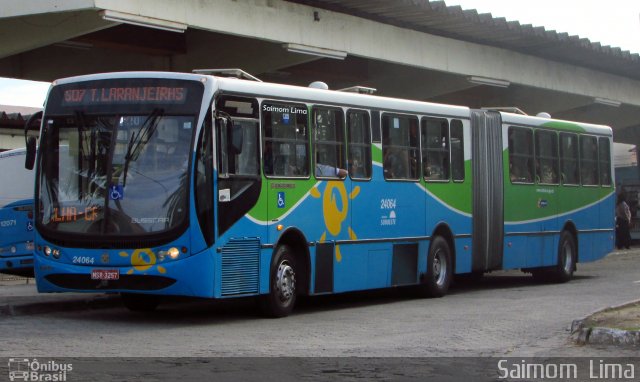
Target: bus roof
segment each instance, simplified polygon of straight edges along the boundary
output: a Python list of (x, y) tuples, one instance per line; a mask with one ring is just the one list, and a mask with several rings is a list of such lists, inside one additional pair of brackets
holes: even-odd
[[(305, 102), (330, 105), (338, 105), (374, 109), (391, 112), (421, 114), (439, 116), (445, 116), (470, 119), (470, 108), (465, 106), (459, 106), (370, 95), (289, 85), (253, 81), (200, 74), (172, 72), (118, 72), (94, 74), (65, 78), (54, 81), (54, 85), (83, 81), (123, 78), (159, 78), (204, 81), (206, 86), (212, 86), (222, 92), (270, 99)], [(515, 114), (501, 111), (503, 123), (547, 128), (595, 134), (608, 136), (612, 136), (612, 130), (609, 126)]]
[(0, 153), (0, 159), (5, 158), (16, 156), (26, 155), (26, 149), (24, 148), (18, 148), (16, 149), (12, 149), (7, 151), (1, 152)]
[(65, 78), (54, 81), (53, 86), (76, 82), (122, 78), (158, 78), (192, 80), (202, 81), (204, 79), (210, 80), (220, 91), (224, 92), (249, 95), (262, 98), (279, 99), (333, 105), (341, 105), (355, 107), (379, 109), (384, 111), (438, 115), (443, 115), (461, 118), (469, 118), (469, 107), (439, 104), (368, 95), (330, 90), (325, 90), (306, 87), (260, 82), (198, 74), (169, 72), (114, 72), (108, 73), (94, 74)]
[(500, 112), (503, 124), (511, 124), (525, 126), (541, 127), (560, 130), (564, 130), (572, 132), (577, 132), (594, 134), (599, 135), (612, 136), (612, 130), (609, 126), (570, 121), (532, 116), (516, 114), (505, 112)]
[(218, 87), (222, 92), (226, 92), (253, 95), (258, 97), (294, 100), (313, 103), (377, 109), (383, 111), (413, 113), (448, 116), (468, 119), (470, 114), (468, 107), (415, 101), (332, 90), (328, 90), (297, 86), (258, 82), (228, 78), (215, 78), (218, 82)]

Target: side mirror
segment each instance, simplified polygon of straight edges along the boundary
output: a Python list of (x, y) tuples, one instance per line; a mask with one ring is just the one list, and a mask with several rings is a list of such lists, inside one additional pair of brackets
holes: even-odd
[(37, 145), (35, 137), (28, 137), (28, 131), (31, 127), (34, 122), (42, 119), (43, 113), (44, 112), (40, 111), (39, 112), (32, 114), (25, 124), (24, 130), (26, 149), (25, 168), (31, 171), (34, 167), (36, 157)]
[(230, 152), (233, 154), (239, 154), (242, 152), (243, 144), (243, 130), (242, 126), (233, 124), (233, 123), (230, 119), (226, 121), (229, 129), (230, 127), (230, 132), (229, 136), (230, 136), (229, 144)]
[(25, 168), (29, 170), (33, 170), (36, 157), (36, 152), (37, 148), (36, 143), (36, 138), (32, 136), (27, 138), (26, 147)]

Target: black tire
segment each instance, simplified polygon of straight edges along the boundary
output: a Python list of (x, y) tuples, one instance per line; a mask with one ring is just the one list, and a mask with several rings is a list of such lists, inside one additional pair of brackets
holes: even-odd
[(280, 245), (277, 249), (272, 260), (270, 271), (270, 289), (269, 293), (261, 297), (261, 308), (263, 313), (268, 317), (277, 318), (288, 316), (293, 310), (297, 296), (296, 273), (297, 265), (290, 248), (286, 245)]
[(423, 278), (422, 283), (419, 287), (419, 294), (424, 297), (442, 297), (448, 292), (453, 276), (453, 272), (451, 251), (446, 240), (440, 236), (436, 236), (431, 243), (427, 260), (427, 271)]
[(549, 280), (553, 282), (562, 283), (570, 281), (576, 268), (577, 252), (576, 244), (573, 235), (567, 231), (563, 231), (560, 237), (558, 252), (558, 262), (556, 266), (549, 269)]
[(545, 283), (564, 283), (570, 281), (576, 268), (577, 252), (577, 248), (574, 237), (569, 231), (562, 231), (559, 242), (557, 258), (557, 262), (556, 266), (528, 269), (536, 282)]
[(128, 310), (138, 312), (151, 312), (155, 310), (158, 306), (160, 302), (159, 296), (155, 295), (138, 294), (128, 293), (121, 293), (121, 299), (124, 305)]

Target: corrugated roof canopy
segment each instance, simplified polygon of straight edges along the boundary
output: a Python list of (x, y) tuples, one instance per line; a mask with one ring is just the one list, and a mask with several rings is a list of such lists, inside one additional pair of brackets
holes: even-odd
[(588, 39), (526, 24), (521, 24), (517, 21), (508, 21), (504, 18), (494, 18), (490, 13), (480, 14), (475, 10), (464, 10), (459, 6), (447, 7), (445, 1), (409, 0), (287, 0), (293, 2), (352, 15), (422, 32), (513, 50), (547, 59), (571, 64), (640, 80), (640, 55), (631, 53), (616, 47), (604, 46)]

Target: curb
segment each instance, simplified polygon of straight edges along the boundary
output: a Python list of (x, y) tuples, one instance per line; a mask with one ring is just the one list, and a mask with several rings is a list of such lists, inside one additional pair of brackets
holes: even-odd
[(14, 316), (31, 315), (51, 313), (66, 311), (91, 310), (94, 309), (106, 309), (121, 306), (121, 301), (117, 294), (112, 296), (102, 296), (89, 299), (84, 298), (80, 299), (63, 301), (44, 301), (28, 303), (9, 303), (0, 305), (0, 317), (5, 316)]
[(600, 345), (610, 345), (636, 347), (640, 347), (640, 330), (626, 330), (602, 327), (586, 327), (585, 322), (592, 316), (597, 313), (613, 310), (640, 303), (640, 299), (619, 305), (605, 308), (592, 313), (580, 319), (574, 320), (571, 325), (571, 339), (579, 345), (597, 344)]

